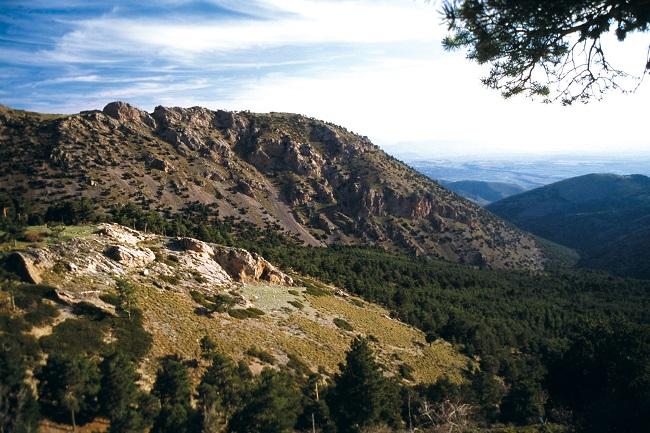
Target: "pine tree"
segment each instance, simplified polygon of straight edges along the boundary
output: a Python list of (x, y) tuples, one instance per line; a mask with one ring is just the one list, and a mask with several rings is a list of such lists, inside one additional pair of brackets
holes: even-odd
[(194, 414), (191, 404), (191, 385), (187, 369), (180, 358), (174, 355), (163, 358), (151, 393), (158, 398), (160, 402), (160, 412), (156, 418), (152, 429), (152, 433), (189, 433)]
[(201, 358), (208, 360), (212, 359), (216, 355), (216, 351), (217, 347), (216, 342), (212, 338), (206, 335), (200, 339), (200, 344), (201, 354)]
[[(13, 346), (11, 350), (0, 350), (0, 433), (20, 433), (35, 432), (37, 428), (39, 419), (38, 406), (31, 389), (26, 382), (26, 370), (27, 366), (22, 357)], [(2, 348), (10, 345), (2, 344)]]
[(319, 431), (323, 433), (336, 433), (336, 425), (332, 419), (326, 396), (327, 388), (323, 386), (323, 376), (320, 372), (309, 375), (306, 383), (303, 387), (303, 413), (298, 417), (297, 429), (301, 431)]
[(100, 367), (102, 372), (100, 403), (102, 413), (110, 420), (110, 433), (132, 433), (145, 431), (151, 418), (147, 416), (146, 409), (142, 406), (148, 406), (147, 397), (136, 384), (140, 377), (131, 361), (120, 353), (115, 353), (104, 359)]
[(297, 385), (294, 380), (289, 374), (282, 372), (278, 373), (270, 369), (264, 369), (245, 406), (233, 416), (229, 426), (231, 431), (235, 433), (288, 433), (292, 432), (301, 409), (301, 400)]
[(120, 278), (117, 282), (116, 287), (118, 295), (119, 308), (126, 313), (130, 321), (131, 315), (133, 311), (136, 306), (136, 295), (135, 287), (132, 283), (128, 281)]
[(382, 370), (377, 362), (367, 339), (357, 338), (352, 342), (351, 347), (346, 357), (346, 364), (340, 366), (341, 372), (336, 377), (333, 391), (328, 399), (340, 432), (359, 432), (364, 428), (384, 423), (389, 424), (397, 424), (399, 419), (397, 401), (398, 390), (396, 385), (384, 377)]
[(88, 417), (95, 415), (97, 408), (97, 396), (100, 390), (100, 374), (97, 366), (93, 361), (81, 356), (51, 354), (47, 362), (37, 376), (39, 383), (39, 391), (40, 401), (47, 406), (56, 414), (60, 416), (67, 412), (74, 431), (76, 429), (77, 418), (80, 413)]
[(207, 433), (222, 431), (232, 414), (241, 408), (247, 399), (251, 383), (250, 371), (246, 365), (236, 365), (229, 357), (212, 352), (211, 356), (212, 360), (210, 367), (206, 370), (198, 387), (198, 398), (202, 432)]

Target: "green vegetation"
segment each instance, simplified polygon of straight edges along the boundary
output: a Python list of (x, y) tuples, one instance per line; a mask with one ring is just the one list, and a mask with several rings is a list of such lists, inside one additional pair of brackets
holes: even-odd
[(232, 308), (228, 310), (228, 314), (232, 317), (239, 319), (243, 319), (258, 318), (266, 313), (262, 310), (252, 307), (244, 309), (240, 308)]
[(263, 350), (261, 350), (254, 346), (247, 349), (246, 354), (253, 357), (258, 359), (263, 362), (271, 365), (275, 364), (275, 357), (271, 354)]
[[(576, 250), (579, 255), (579, 265), (586, 267), (606, 270), (618, 275), (646, 278), (650, 278), (650, 262), (647, 252), (650, 247), (650, 233), (647, 221), (650, 214), (650, 178), (642, 175), (621, 176), (610, 174), (589, 174), (568, 179), (538, 188), (491, 204), (488, 209), (508, 221), (529, 232)], [(561, 247), (555, 246), (556, 251)]]
[[(425, 331), (430, 346), (442, 337), (474, 358), (464, 381), (440, 379), (435, 383), (409, 386), (385, 380), (372, 352), (373, 339), (353, 343), (353, 351), (332, 384), (321, 383), (321, 399), (315, 398), (309, 372), (295, 360), (275, 372), (252, 378), (245, 365), (221, 359), (214, 345), (204, 344), (204, 359), (213, 362), (212, 376), (204, 381), (197, 408), (190, 405), (184, 378), (191, 363), (177, 357), (164, 361), (153, 394), (162, 411), (156, 416), (156, 403), (131, 399), (129, 389), (122, 390), (130, 407), (144, 414), (133, 431), (153, 425), (153, 431), (192, 431), (198, 424), (213, 432), (226, 426), (232, 431), (255, 431), (263, 426), (270, 431), (286, 431), (295, 425), (307, 431), (313, 415), (320, 428), (353, 431), (382, 424), (402, 428), (407, 421), (428, 429), (426, 407), (441, 411), (452, 403), (461, 418), (443, 421), (486, 431), (502, 423), (522, 432), (544, 419), (547, 430), (573, 429), (582, 432), (641, 431), (650, 421), (647, 366), (650, 362), (650, 281), (617, 278), (600, 272), (559, 269), (537, 273), (488, 270), (361, 247), (308, 248), (297, 245), (278, 236), (263, 240), (263, 232), (239, 228), (248, 234), (239, 237), (222, 234), (230, 243), (252, 249), (284, 268), (298, 272), (310, 304), (327, 306), (338, 300), (321, 281), (340, 287), (364, 299), (385, 305), (391, 315)], [(68, 360), (83, 354), (97, 365), (116, 351), (133, 360), (142, 359), (152, 340), (142, 328), (142, 315), (137, 308), (118, 308), (118, 317), (109, 316), (89, 306), (79, 305), (73, 312), (75, 316), (56, 325), (52, 333), (37, 340), (27, 333), (34, 324), (54, 323), (48, 289), (19, 283), (3, 276), (4, 309), (0, 313), (1, 339), (24, 358), (26, 367), (33, 366), (41, 353)], [(261, 317), (263, 310), (238, 308), (230, 295), (208, 296), (192, 292), (193, 300), (209, 312), (222, 311), (241, 319)], [(67, 406), (45, 405), (47, 416), (68, 420), (73, 414), (83, 419), (101, 413), (103, 405), (72, 398)], [(164, 220), (163, 231), (175, 226), (180, 232), (211, 241), (221, 223), (196, 223)], [(377, 332), (356, 315), (341, 313), (335, 325), (360, 333)], [(285, 403), (294, 401), (296, 389), (303, 393), (298, 413), (287, 409), (278, 420), (272, 412), (286, 408)], [(399, 358), (399, 377), (411, 380), (410, 366), (419, 367), (405, 356)], [(222, 389), (223, 380), (235, 380), (234, 388), (246, 399), (239, 401)], [(358, 395), (369, 400), (368, 408), (351, 410)], [(104, 297), (117, 306), (126, 305), (124, 295)], [(385, 400), (386, 389), (401, 398)], [(295, 318), (291, 321), (300, 328), (310, 326)], [(346, 308), (358, 311), (359, 300)], [(361, 385), (352, 379), (366, 379)], [(430, 349), (422, 341), (421, 350)], [(474, 410), (464, 412), (465, 404)]]
[(351, 332), (354, 330), (353, 326), (343, 319), (338, 318), (334, 318), (333, 321), (334, 324), (341, 329)]
[[(445, 38), (443, 45), (448, 49), (468, 48), (468, 58), (480, 64), (490, 63), (489, 74), (482, 79), (483, 84), (501, 91), (505, 98), (523, 93), (532, 96), (539, 96), (547, 100), (559, 100), (565, 104), (587, 101), (591, 98), (600, 99), (603, 93), (609, 90), (625, 91), (624, 80), (628, 74), (609, 63), (610, 53), (607, 44), (602, 43), (602, 39), (614, 33), (619, 41), (623, 41), (631, 33), (648, 31), (650, 24), (647, 3), (641, 0), (632, 0), (624, 2), (611, 2), (604, 0), (554, 0), (526, 2), (494, 2), (483, 0), (466, 0), (458, 1), (446, 0), (443, 4), (443, 12), (451, 34)], [(641, 64), (646, 63), (645, 68), (650, 69), (644, 54), (640, 54)]]
[(398, 400), (394, 397), (400, 392), (397, 383), (385, 378), (375, 359), (374, 354), (367, 340), (355, 338), (347, 355), (345, 365), (341, 365), (341, 372), (335, 377), (333, 389), (328, 395), (328, 402), (340, 432), (360, 432), (367, 428), (381, 424), (388, 424), (396, 428), (400, 424), (399, 405)]
[(83, 415), (83, 419), (88, 420), (98, 412), (98, 396), (100, 389), (100, 374), (97, 364), (86, 356), (74, 355), (51, 354), (46, 363), (37, 375), (39, 382), (39, 400), (45, 412), (51, 414), (54, 418), (68, 412), (74, 431), (79, 415)]

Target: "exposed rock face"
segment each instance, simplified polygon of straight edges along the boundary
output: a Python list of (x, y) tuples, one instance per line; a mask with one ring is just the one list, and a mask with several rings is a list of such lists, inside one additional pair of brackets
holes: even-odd
[[(54, 243), (43, 248), (35, 248), (10, 254), (4, 267), (19, 274), (27, 283), (52, 285), (61, 301), (71, 305), (83, 302), (90, 303), (110, 314), (114, 314), (114, 308), (100, 299), (100, 295), (115, 288), (115, 279), (125, 278), (140, 285), (147, 285), (180, 292), (195, 290), (213, 294), (218, 291), (235, 289), (243, 284), (256, 284), (260, 282), (289, 286), (293, 285), (292, 279), (260, 256), (242, 249), (230, 248), (185, 237), (171, 238), (143, 233), (115, 224), (102, 224), (90, 235)], [(250, 300), (242, 299), (242, 305), (247, 306)], [(77, 283), (80, 278), (86, 282), (81, 286)]]
[(502, 221), (483, 209), (455, 195), (386, 154), (368, 140), (341, 127), (307, 117), (282, 113), (259, 114), (209, 110), (204, 108), (157, 107), (151, 115), (124, 103), (116, 102), (107, 105), (104, 110), (57, 118), (0, 110), (0, 188), (45, 207), (76, 194), (90, 198), (106, 209), (130, 199), (160, 213), (173, 214), (195, 205), (209, 206), (223, 218), (238, 218), (262, 228), (272, 226), (312, 246), (319, 246), (323, 243), (368, 244), (467, 263), (482, 262), (486, 267), (542, 269), (545, 258), (535, 239)]
[(133, 124), (140, 126), (146, 126), (150, 128), (156, 128), (156, 123), (152, 117), (147, 113), (136, 108), (127, 103), (118, 101), (107, 104), (102, 111), (106, 115), (122, 123)]
[(42, 282), (41, 273), (34, 264), (33, 257), (32, 257), (26, 253), (18, 252), (14, 252), (7, 257), (5, 265), (8, 271), (13, 272), (26, 282), (34, 284), (39, 284)]
[(293, 279), (280, 271), (260, 256), (242, 249), (236, 248), (218, 247), (215, 251), (216, 255), (215, 260), (219, 262), (234, 279), (241, 282), (246, 282), (260, 280), (268, 281), (273, 284), (293, 285)]
[(208, 244), (193, 238), (183, 237), (175, 240), (175, 244), (183, 251), (191, 251), (210, 255), (214, 254), (213, 248)]
[(131, 248), (121, 245), (111, 245), (103, 252), (107, 257), (120, 263), (127, 267), (133, 268), (136, 267), (143, 267), (154, 261), (155, 257), (154, 253), (150, 250), (146, 248)]
[(170, 162), (165, 159), (157, 157), (151, 154), (147, 154), (145, 157), (145, 163), (147, 167), (162, 171), (166, 173), (174, 172), (174, 167)]

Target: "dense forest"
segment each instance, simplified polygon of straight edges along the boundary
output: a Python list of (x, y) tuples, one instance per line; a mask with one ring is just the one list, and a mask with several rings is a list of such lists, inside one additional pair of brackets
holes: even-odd
[[(536, 273), (484, 269), (361, 247), (312, 248), (301, 246), (272, 228), (261, 230), (235, 221), (217, 219), (205, 206), (191, 206), (180, 215), (160, 215), (127, 205), (97, 216), (91, 203), (84, 201), (62, 203), (41, 212), (5, 197), (1, 204), (6, 210), (0, 229), (7, 241), (20, 240), (26, 224), (81, 224), (105, 220), (164, 234), (192, 236), (207, 241), (240, 246), (256, 251), (286, 270), (318, 278), (388, 307), (392, 315), (425, 331), (430, 343), (441, 337), (453, 343), (473, 359), (464, 384), (459, 385), (443, 379), (434, 384), (412, 385), (409, 381), (386, 377), (372, 355), (372, 336), (355, 341), (339, 374), (330, 379), (294, 366), (283, 371), (269, 370), (254, 378), (244, 366), (213, 352), (209, 340), (204, 341), (204, 354), (201, 360), (162, 359), (152, 393), (145, 393), (136, 386), (135, 362), (147, 351), (148, 334), (143, 330), (139, 312), (126, 308), (124, 300), (112, 299), (122, 312), (119, 318), (105, 317), (91, 309), (81, 313), (81, 318), (39, 342), (21, 332), (27, 321), (47, 321), (52, 311), (40, 300), (48, 297), (48, 288), (15, 282), (10, 274), (4, 276), (3, 291), (10, 291), (21, 316), (9, 310), (2, 311), (3, 350), (0, 365), (3, 381), (0, 409), (5, 432), (29, 431), (40, 415), (69, 422), (82, 422), (99, 414), (111, 420), (111, 431), (189, 431), (283, 432), (292, 430), (358, 432), (382, 425), (395, 429), (432, 429), (445, 426), (449, 432), (496, 428), (537, 431), (642, 432), (650, 422), (650, 281), (620, 278), (596, 271), (561, 269)], [(118, 338), (108, 345), (96, 338), (102, 326), (114, 329)], [(200, 364), (206, 369), (198, 385), (192, 388), (187, 371)], [(33, 368), (40, 383), (36, 393), (29, 390), (23, 380)], [(35, 368), (39, 350), (49, 355), (47, 365)], [(321, 393), (315, 394), (316, 383), (321, 384)]]

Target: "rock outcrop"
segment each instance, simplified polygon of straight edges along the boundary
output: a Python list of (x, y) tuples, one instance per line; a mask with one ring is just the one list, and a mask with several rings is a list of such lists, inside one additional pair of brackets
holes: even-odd
[(293, 285), (293, 279), (280, 271), (256, 253), (251, 253), (243, 249), (223, 247), (217, 247), (215, 250), (215, 260), (219, 262), (224, 269), (237, 281), (246, 282), (263, 280), (273, 284), (289, 285)]
[(540, 270), (546, 260), (535, 239), (502, 221), (483, 209), (459, 197), (385, 153), (364, 137), (332, 124), (303, 116), (283, 113), (256, 114), (200, 108), (158, 107), (150, 114), (122, 102), (107, 104), (102, 112), (94, 111), (65, 117), (51, 117), (5, 110), (0, 111), (0, 188), (18, 197), (25, 195), (44, 209), (59, 201), (81, 196), (91, 199), (106, 211), (129, 200), (169, 218), (184, 217), (188, 209), (203, 207), (223, 220), (232, 218), (264, 229), (272, 227), (311, 246), (334, 243), (375, 245), (384, 248), (443, 258), (457, 262), (474, 263), (479, 254), (485, 267)]
[(156, 128), (156, 123), (152, 116), (145, 112), (124, 102), (117, 101), (107, 104), (104, 108), (102, 112), (106, 115), (122, 123), (143, 127)]
[(13, 252), (5, 260), (5, 268), (19, 276), (23, 281), (34, 284), (39, 284), (42, 282), (41, 271), (35, 266), (33, 258), (28, 253), (20, 252)]
[(132, 248), (122, 245), (112, 245), (104, 250), (104, 254), (109, 258), (118, 262), (124, 266), (129, 268), (144, 267), (155, 260), (155, 256), (153, 252), (146, 248)]

